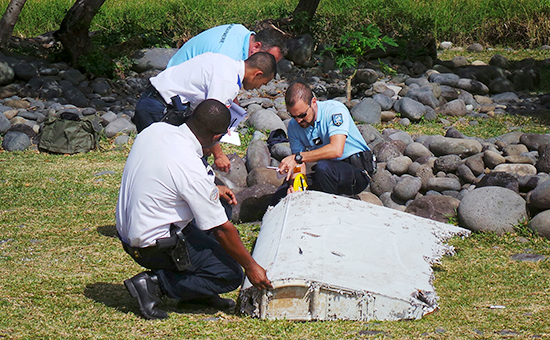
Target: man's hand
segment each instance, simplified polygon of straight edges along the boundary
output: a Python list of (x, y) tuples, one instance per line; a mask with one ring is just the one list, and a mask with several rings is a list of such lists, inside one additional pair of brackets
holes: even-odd
[(230, 189), (225, 186), (218, 185), (220, 186), (217, 186), (219, 190), (219, 195), (224, 199), (231, 205), (235, 205), (237, 204), (237, 200), (235, 195)]
[(218, 169), (222, 171), (227, 172), (230, 170), (231, 164), (228, 158), (223, 152), (221, 147), (219, 143), (212, 146), (211, 149), (215, 159), (214, 162)]
[(215, 158), (214, 162), (217, 168), (222, 171), (227, 172), (230, 170), (231, 165), (230, 161), (226, 155), (225, 154), (221, 154), (220, 156), (219, 154), (217, 158), (215, 154)]
[(297, 166), (297, 162), (295, 160), (294, 156), (296, 155), (292, 154), (283, 159), (280, 164), (279, 167), (279, 172), (282, 174), (286, 174), (286, 180), (288, 181), (291, 177), (293, 173), (294, 168)]
[(239, 263), (245, 270), (247, 276), (252, 284), (259, 289), (265, 289), (273, 287), (267, 277), (266, 272), (252, 257), (244, 246), (236, 229), (230, 221), (228, 221), (223, 224), (212, 229), (213, 232), (216, 239), (229, 255)]
[(267, 277), (265, 269), (256, 263), (254, 265), (244, 271), (246, 275), (253, 286), (261, 290), (266, 289), (273, 288), (273, 287), (270, 281)]

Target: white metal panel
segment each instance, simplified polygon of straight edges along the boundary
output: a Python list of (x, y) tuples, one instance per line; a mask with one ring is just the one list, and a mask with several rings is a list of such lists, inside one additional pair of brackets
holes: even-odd
[(307, 191), (289, 195), (265, 214), (253, 254), (256, 261), (266, 269), (275, 289), (268, 292), (259, 292), (246, 280), (241, 293), (242, 300), (241, 311), (255, 316), (273, 319), (284, 318), (294, 320), (328, 320), (332, 319), (381, 320), (417, 319), (437, 308), (436, 295), (432, 284), (433, 274), (431, 266), (445, 254), (453, 254), (453, 249), (442, 242), (455, 235), (467, 236), (470, 232), (465, 229), (356, 200), (314, 191)]

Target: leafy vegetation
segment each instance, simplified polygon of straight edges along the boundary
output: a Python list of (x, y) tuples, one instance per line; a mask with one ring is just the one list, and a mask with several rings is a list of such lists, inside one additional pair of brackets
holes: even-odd
[[(432, 37), (439, 41), (448, 40), (460, 45), (475, 42), (493, 46), (536, 47), (548, 42), (550, 23), (547, 19), (550, 12), (550, 0), (445, 0), (439, 1), (409, 0), (386, 1), (382, 0), (322, 0), (313, 21), (298, 17), (293, 21), (294, 28), (301, 31), (311, 30), (321, 42), (334, 44), (349, 31), (359, 31), (371, 24), (376, 24), (385, 34), (396, 38), (413, 39)], [(146, 1), (130, 0), (109, 0), (103, 5), (92, 23), (92, 30), (120, 32), (125, 24), (143, 29), (172, 41), (173, 45), (178, 41), (184, 40), (209, 27), (232, 22), (239, 22), (251, 27), (258, 21), (269, 18), (279, 19), (287, 16), (296, 6), (297, 0), (281, 0), (269, 1), (253, 0), (245, 2), (239, 1), (205, 0), (199, 2), (188, 0)], [(70, 0), (51, 0), (47, 1), (28, 1), (15, 28), (16, 35), (25, 37), (34, 36), (57, 29), (63, 17), (74, 1)], [(0, 0), (0, 11), (4, 11), (10, 0)]]
[(336, 64), (340, 69), (349, 68), (357, 68), (360, 58), (364, 56), (368, 51), (379, 48), (385, 51), (386, 46), (397, 46), (395, 40), (390, 37), (383, 35), (375, 24), (370, 24), (360, 31), (353, 31), (347, 33), (341, 37), (338, 45), (332, 46), (328, 46), (323, 53), (334, 54), (336, 55)]
[[(457, 45), (479, 42), (486, 46), (503, 46), (517, 48), (537, 48), (549, 41), (550, 23), (547, 19), (550, 12), (550, 0), (444, 0), (440, 1), (410, 0), (387, 1), (379, 0), (322, 0), (315, 16), (310, 20), (306, 17), (295, 16), (286, 26), (293, 33), (309, 32), (324, 45), (342, 46), (341, 39), (347, 39), (349, 44), (365, 42), (364, 37), (372, 37), (369, 31), (373, 26), (379, 28), (383, 37), (391, 37), (401, 46), (407, 46), (408, 42), (422, 42), (432, 38), (438, 41), (450, 41)], [(296, 6), (297, 0), (277, 0), (268, 2), (259, 0), (226, 2), (221, 0), (192, 1), (188, 0), (146, 1), (128, 0), (111, 0), (105, 2), (92, 22), (91, 30), (95, 32), (93, 36), (95, 51), (83, 61), (87, 69), (108, 76), (120, 73), (120, 68), (128, 66), (125, 59), (136, 49), (155, 46), (176, 47), (191, 37), (212, 26), (234, 22), (238, 22), (250, 27), (263, 20), (287, 18)], [(21, 37), (30, 37), (57, 30), (65, 14), (75, 1), (72, 0), (27, 1), (15, 27), (14, 35)], [(342, 66), (353, 63), (355, 53), (343, 53)], [(10, 0), (0, 0), (0, 11), (4, 11)], [(363, 32), (363, 37), (355, 37), (351, 32)], [(403, 51), (410, 57), (413, 50)]]

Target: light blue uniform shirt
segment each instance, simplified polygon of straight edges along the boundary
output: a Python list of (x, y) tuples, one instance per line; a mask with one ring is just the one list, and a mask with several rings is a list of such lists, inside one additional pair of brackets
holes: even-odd
[(342, 157), (336, 159), (339, 160), (345, 159), (354, 154), (368, 149), (367, 144), (359, 131), (350, 114), (346, 106), (340, 102), (334, 100), (322, 101), (317, 101), (318, 109), (317, 117), (314, 125), (307, 128), (302, 128), (294, 119), (289, 123), (288, 130), (288, 135), (292, 153), (314, 150), (329, 144), (331, 136), (341, 134), (347, 136)]
[(249, 48), (249, 42), (250, 36), (254, 33), (242, 25), (238, 24), (230, 24), (214, 27), (209, 29), (188, 40), (168, 62), (167, 68), (173, 66), (180, 64), (198, 55), (208, 52), (223, 54), (235, 60), (244, 60), (248, 58)]

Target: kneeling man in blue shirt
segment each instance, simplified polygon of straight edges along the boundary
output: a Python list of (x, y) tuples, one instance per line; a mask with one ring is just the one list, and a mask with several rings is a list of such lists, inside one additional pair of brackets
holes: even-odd
[(279, 172), (287, 174), (287, 184), (282, 186), (274, 196), (272, 203), (276, 203), (280, 198), (285, 196), (287, 191), (292, 192), (292, 187), (288, 183), (296, 166), (303, 163), (316, 162), (314, 173), (308, 176), (309, 188), (333, 194), (356, 195), (365, 189), (369, 183), (369, 176), (366, 169), (363, 165), (373, 161), (367, 144), (358, 129), (345, 105), (335, 100), (319, 101), (314, 96), (309, 86), (301, 82), (296, 82), (289, 87), (285, 96), (287, 111), (293, 119), (288, 125), (288, 135), (292, 154), (283, 159), (279, 167)]

